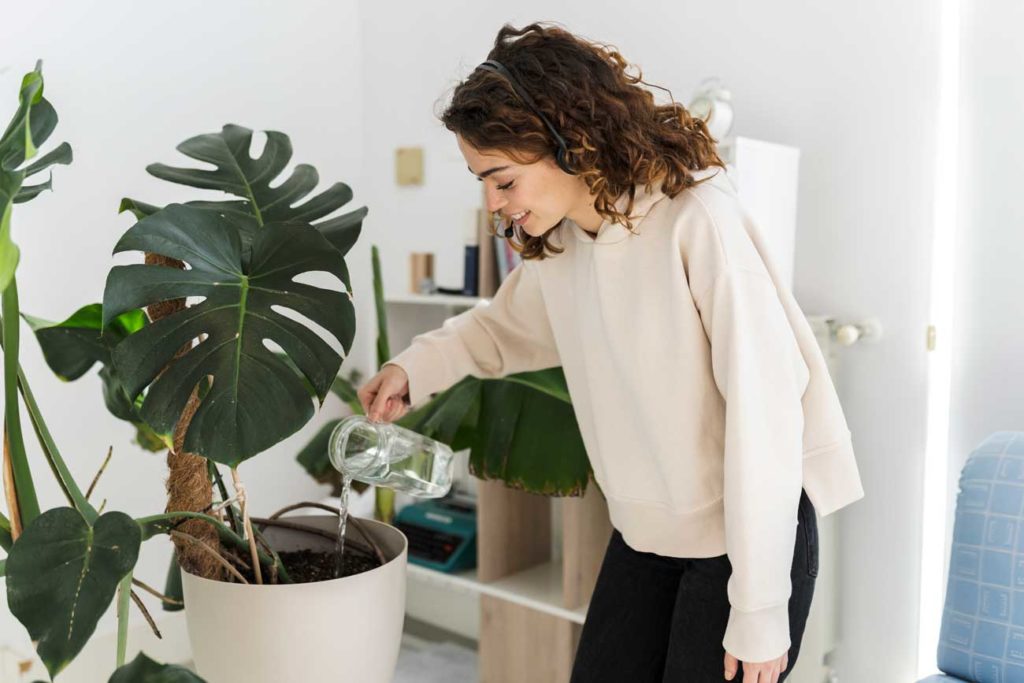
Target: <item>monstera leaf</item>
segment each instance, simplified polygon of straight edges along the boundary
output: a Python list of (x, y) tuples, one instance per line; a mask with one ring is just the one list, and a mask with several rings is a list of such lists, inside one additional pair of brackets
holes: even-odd
[[(354, 194), (348, 185), (338, 182), (298, 206), (293, 206), (312, 192), (320, 180), (316, 168), (307, 164), (297, 164), (289, 177), (275, 187), (270, 186), (291, 160), (292, 148), (289, 138), (281, 132), (267, 131), (265, 145), (259, 158), (252, 158), (249, 153), (253, 130), (228, 123), (220, 133), (198, 135), (179, 144), (176, 149), (190, 158), (216, 166), (215, 170), (178, 168), (159, 163), (149, 165), (146, 170), (155, 177), (192, 187), (223, 191), (241, 199), (233, 201), (192, 201), (186, 205), (234, 216), (246, 249), (259, 226), (274, 222), (294, 222), (311, 223), (342, 255), (346, 255), (357, 239), (367, 211), (365, 207), (331, 218), (326, 217), (352, 200)], [(130, 210), (139, 218), (154, 214), (159, 207), (125, 197), (120, 210)]]
[(61, 507), (45, 511), (27, 527), (14, 544), (6, 561), (7, 596), (10, 610), (25, 627), (36, 646), (38, 654), (52, 677), (64, 669), (86, 643), (112, 600), (118, 583), (135, 566), (142, 538), (141, 528), (132, 518), (122, 512), (108, 512), (99, 517), (91, 527), (75, 508)]
[(141, 396), (134, 401), (130, 400), (122, 384), (117, 378), (111, 363), (111, 350), (117, 343), (145, 326), (149, 322), (141, 309), (124, 312), (112, 321), (106, 333), (102, 334), (102, 304), (91, 304), (82, 307), (61, 323), (50, 322), (24, 313), (20, 316), (27, 322), (34, 333), (43, 353), (45, 361), (53, 372), (64, 381), (74, 381), (83, 375), (96, 363), (101, 364), (100, 377), (102, 381), (104, 401), (109, 412), (118, 418), (129, 422), (136, 427), (136, 443), (153, 452), (171, 447), (145, 423), (139, 412), (142, 402)]
[[(104, 293), (102, 325), (104, 329), (120, 314), (157, 302), (186, 297), (203, 297), (202, 301), (145, 326), (116, 345), (111, 356), (114, 368), (132, 402), (148, 386), (140, 414), (158, 433), (170, 436), (193, 389), (209, 375), (213, 381), (185, 435), (184, 448), (232, 467), (298, 431), (313, 415), (313, 395), (322, 403), (338, 372), (342, 358), (314, 329), (281, 313), (277, 309), (294, 311), (334, 336), (347, 355), (354, 337), (354, 310), (349, 294), (294, 281), (305, 273), (323, 271), (335, 276), (351, 291), (349, 276), (342, 254), (316, 229), (305, 223), (267, 223), (255, 229), (248, 249), (243, 243), (236, 214), (174, 203), (134, 224), (115, 246), (115, 253), (136, 249), (186, 262), (188, 270), (141, 264), (113, 267), (108, 277)], [(286, 354), (283, 358), (264, 345), (266, 340), (277, 344)], [(190, 349), (183, 348), (202, 335), (201, 343)]]
[(119, 668), (109, 679), (108, 683), (204, 683), (204, 680), (185, 668), (177, 665), (159, 664), (144, 654), (140, 652), (132, 662)]
[(38, 149), (49, 137), (58, 122), (56, 111), (43, 96), (42, 61), (36, 63), (35, 69), (23, 78), (19, 94), (19, 107), (0, 139), (0, 290), (6, 289), (16, 270), (20, 252), (10, 237), (12, 205), (30, 200), (44, 190), (52, 188), (52, 179), (28, 186), (23, 185), (26, 179), (56, 164), (69, 164), (72, 159), (72, 149), (67, 143), (63, 143), (31, 164), (22, 165), (37, 155)]

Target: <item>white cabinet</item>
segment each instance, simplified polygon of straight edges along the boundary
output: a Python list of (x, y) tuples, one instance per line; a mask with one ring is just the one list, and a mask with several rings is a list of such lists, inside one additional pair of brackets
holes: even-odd
[(792, 290), (797, 203), (799, 150), (794, 147), (743, 137), (729, 139), (719, 150), (728, 166), (727, 174), (736, 188), (742, 204), (749, 210), (766, 241), (773, 261), (778, 267), (781, 280)]

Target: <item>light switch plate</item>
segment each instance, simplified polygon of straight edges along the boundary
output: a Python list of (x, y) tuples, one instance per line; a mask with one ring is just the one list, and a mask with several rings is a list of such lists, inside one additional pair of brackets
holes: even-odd
[(398, 185), (422, 185), (424, 176), (423, 161), (423, 147), (405, 147), (396, 149), (396, 181)]

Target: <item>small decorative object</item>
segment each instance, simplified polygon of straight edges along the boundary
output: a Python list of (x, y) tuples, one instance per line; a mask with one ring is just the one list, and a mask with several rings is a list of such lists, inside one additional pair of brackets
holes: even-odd
[(410, 254), (410, 291), (415, 294), (430, 294), (434, 292), (436, 288), (434, 280), (434, 254), (427, 252), (415, 252)]
[(695, 92), (688, 109), (691, 115), (704, 120), (712, 137), (717, 141), (723, 141), (732, 129), (734, 116), (730, 91), (724, 88), (718, 78), (708, 78), (701, 82)]
[(423, 185), (424, 174), (423, 147), (396, 148), (396, 183), (401, 186), (412, 185)]

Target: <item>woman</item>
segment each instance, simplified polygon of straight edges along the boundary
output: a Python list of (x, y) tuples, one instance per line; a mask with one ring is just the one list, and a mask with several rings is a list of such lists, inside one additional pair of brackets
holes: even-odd
[(595, 479), (607, 500), (613, 528), (576, 653), (572, 683), (742, 680), (753, 683), (783, 682), (797, 657), (817, 574), (816, 511), (826, 515), (863, 496), (844, 416), (813, 333), (791, 294), (779, 279), (756, 226), (737, 200), (705, 125), (675, 102), (659, 106), (617, 52), (551, 26), (533, 24), (520, 29), (502, 27), (487, 60), (456, 88), (442, 119), (455, 138), (471, 172), (485, 184), (488, 209), (506, 218), (506, 233), (523, 257), (489, 303), (451, 318), (441, 328), (418, 336), (358, 391), (370, 419), (389, 421), (467, 375), (494, 377), (562, 365)]

